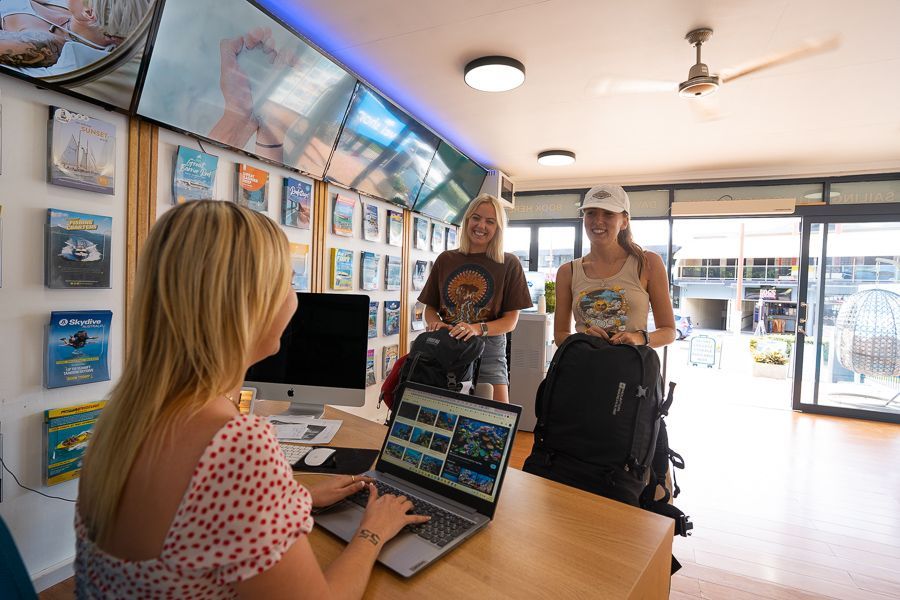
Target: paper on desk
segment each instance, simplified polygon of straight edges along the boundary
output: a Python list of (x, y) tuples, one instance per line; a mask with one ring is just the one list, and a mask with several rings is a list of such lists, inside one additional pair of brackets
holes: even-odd
[(269, 418), (274, 428), (278, 440), (298, 442), (308, 444), (329, 444), (343, 423), (341, 420), (318, 419), (311, 417), (304, 417), (281, 415)]

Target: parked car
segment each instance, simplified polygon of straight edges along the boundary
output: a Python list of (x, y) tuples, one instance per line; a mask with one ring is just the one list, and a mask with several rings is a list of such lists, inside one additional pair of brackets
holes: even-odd
[[(692, 320), (690, 316), (683, 316), (676, 312), (674, 315), (675, 319), (676, 339), (681, 340), (686, 338), (692, 334), (693, 328)], [(648, 314), (648, 331), (652, 331), (656, 329), (652, 311)]]

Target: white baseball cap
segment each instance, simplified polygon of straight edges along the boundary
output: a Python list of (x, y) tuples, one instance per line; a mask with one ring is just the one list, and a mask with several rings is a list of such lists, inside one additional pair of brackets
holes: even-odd
[(598, 208), (607, 210), (611, 212), (618, 213), (626, 212), (630, 214), (630, 204), (628, 195), (620, 185), (601, 184), (593, 187), (588, 191), (584, 198), (580, 208), (582, 211), (588, 208)]

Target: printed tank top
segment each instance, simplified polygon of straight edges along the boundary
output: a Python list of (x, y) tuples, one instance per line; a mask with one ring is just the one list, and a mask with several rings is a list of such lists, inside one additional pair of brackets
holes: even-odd
[(589, 278), (585, 273), (581, 257), (573, 261), (572, 286), (573, 305), (572, 311), (576, 324), (576, 331), (582, 332), (592, 324), (611, 332), (646, 330), (649, 308), (649, 294), (642, 286), (638, 272), (638, 258), (629, 254), (621, 270), (611, 277), (600, 279)]

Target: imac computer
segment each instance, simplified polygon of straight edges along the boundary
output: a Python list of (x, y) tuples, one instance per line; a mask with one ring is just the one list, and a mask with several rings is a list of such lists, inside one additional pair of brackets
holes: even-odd
[(260, 361), (249, 368), (245, 376), (244, 386), (256, 388), (258, 399), (292, 402), (289, 413), (321, 416), (326, 404), (361, 407), (365, 404), (366, 362), (367, 356), (369, 299), (368, 295), (311, 293), (297, 292), (298, 307), (282, 336), (279, 352)]

